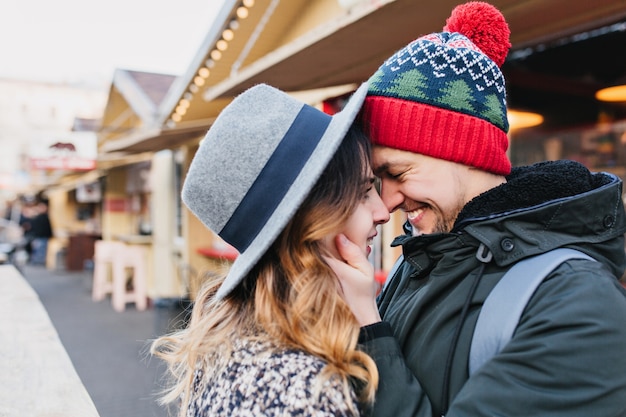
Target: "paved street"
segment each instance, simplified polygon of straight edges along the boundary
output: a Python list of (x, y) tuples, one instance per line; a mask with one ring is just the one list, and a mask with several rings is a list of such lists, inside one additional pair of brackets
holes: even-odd
[(91, 300), (91, 271), (78, 272), (50, 271), (38, 266), (26, 266), (22, 272), (42, 301), (77, 372), (93, 401), (101, 417), (167, 417), (169, 411), (155, 403), (156, 394), (161, 386), (164, 367), (156, 358), (151, 358), (148, 353), (149, 340), (178, 325), (182, 309), (175, 307), (152, 307), (143, 312), (137, 311), (133, 304), (128, 304), (125, 312), (119, 314), (113, 310), (109, 298), (97, 303)]

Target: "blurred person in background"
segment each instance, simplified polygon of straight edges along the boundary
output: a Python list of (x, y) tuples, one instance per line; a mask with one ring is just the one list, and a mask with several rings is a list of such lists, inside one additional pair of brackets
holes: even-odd
[(48, 203), (44, 200), (36, 200), (34, 203), (26, 204), (20, 219), (20, 224), (24, 232), (24, 238), (27, 251), (29, 255), (29, 263), (33, 265), (46, 265), (48, 242), (53, 235), (53, 231), (48, 214)]

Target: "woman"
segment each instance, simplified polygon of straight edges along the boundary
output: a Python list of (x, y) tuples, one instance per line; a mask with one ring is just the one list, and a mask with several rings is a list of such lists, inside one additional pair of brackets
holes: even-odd
[[(176, 381), (163, 402), (182, 400), (181, 416), (287, 416), (356, 416), (373, 401), (378, 375), (375, 365), (369, 356), (357, 349), (360, 324), (345, 300), (354, 294), (345, 293), (329, 265), (338, 255), (334, 240), (343, 236), (357, 243), (367, 256), (378, 225), (387, 221), (389, 215), (374, 187), (368, 140), (352, 123), (363, 101), (365, 85), (358, 89), (340, 113), (329, 116), (267, 85), (258, 85), (243, 93), (222, 111), (201, 145), (190, 167), (182, 192), (183, 201), (205, 225), (241, 252), (225, 277), (209, 278), (196, 299), (190, 322), (186, 329), (154, 341), (153, 352), (167, 361)], [(372, 279), (370, 297), (377, 290)]]

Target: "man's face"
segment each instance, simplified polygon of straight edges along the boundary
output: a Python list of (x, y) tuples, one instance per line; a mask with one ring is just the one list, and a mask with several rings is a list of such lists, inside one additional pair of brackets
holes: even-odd
[(411, 152), (380, 146), (373, 146), (373, 168), (375, 175), (381, 179), (381, 197), (387, 208), (391, 212), (399, 209), (405, 212), (409, 221), (413, 228), (414, 235), (450, 232), (459, 213), (468, 200), (463, 182), (469, 177), (469, 168), (463, 165)]

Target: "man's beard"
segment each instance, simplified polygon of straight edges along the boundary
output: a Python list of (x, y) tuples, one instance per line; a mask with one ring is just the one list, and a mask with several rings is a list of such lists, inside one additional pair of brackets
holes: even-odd
[[(462, 208), (458, 206), (454, 213), (449, 213), (448, 215), (442, 216), (437, 215), (436, 220), (433, 231), (429, 234), (442, 233), (449, 233), (453, 228), (456, 220)], [(422, 233), (419, 229), (412, 225), (412, 236), (419, 236), (427, 233)]]

